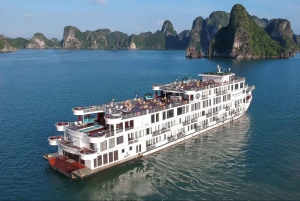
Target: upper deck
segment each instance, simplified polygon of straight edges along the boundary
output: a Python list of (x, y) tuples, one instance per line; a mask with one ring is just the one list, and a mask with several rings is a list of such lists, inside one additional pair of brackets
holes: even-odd
[[(76, 107), (72, 109), (75, 116), (76, 115), (81, 115), (97, 113), (103, 112), (107, 114), (106, 118), (117, 119), (124, 119), (142, 115), (174, 107), (175, 106), (186, 104), (193, 100), (195, 98), (191, 96), (196, 93), (207, 89), (211, 89), (232, 84), (235, 83), (244, 81), (246, 79), (243, 77), (235, 77), (233, 73), (225, 73), (217, 77), (231, 76), (228, 81), (219, 81), (211, 79), (204, 81), (200, 79), (189, 79), (185, 78), (181, 81), (177, 81), (165, 84), (156, 84), (152, 85), (153, 90), (157, 91), (159, 90), (164, 92), (164, 96), (157, 95), (153, 96), (148, 100), (144, 98), (138, 98), (117, 102), (112, 102), (107, 104), (97, 105), (86, 107)], [(177, 94), (177, 96), (181, 96), (183, 98), (177, 98), (175, 101), (166, 96), (167, 93)], [(202, 100), (207, 99), (207, 96), (200, 94), (200, 97)], [(210, 76), (215, 74), (210, 73), (202, 75), (208, 75)], [(222, 90), (222, 94), (226, 93)], [(220, 91), (217, 95), (221, 95)]]

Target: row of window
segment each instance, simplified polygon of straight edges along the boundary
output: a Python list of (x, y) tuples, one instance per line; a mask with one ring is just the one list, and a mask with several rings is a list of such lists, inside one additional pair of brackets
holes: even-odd
[(98, 167), (102, 165), (104, 165), (108, 163), (110, 163), (114, 161), (118, 160), (118, 150), (115, 150), (117, 151), (107, 153), (102, 155), (100, 155), (96, 158), (94, 160), (94, 168)]
[(231, 91), (241, 89), (244, 87), (244, 83), (243, 82), (239, 82), (241, 83), (238, 83), (222, 87), (216, 88), (213, 89), (213, 93), (212, 94), (212, 90), (208, 89), (209, 90), (203, 90), (202, 92), (202, 96), (205, 96), (213, 94), (217, 94), (219, 92), (224, 91), (222, 90), (226, 91), (230, 90), (231, 87)]

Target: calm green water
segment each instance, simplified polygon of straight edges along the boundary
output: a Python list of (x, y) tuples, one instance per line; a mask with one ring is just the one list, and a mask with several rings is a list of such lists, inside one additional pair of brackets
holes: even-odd
[[(186, 60), (184, 51), (89, 51), (51, 50), (22, 50), (15, 53), (0, 54), (0, 131), (1, 135), (0, 148), (0, 200), (12, 199), (43, 200), (66, 199), (109, 200), (122, 199), (188, 200), (203, 199), (243, 199), (260, 200), (264, 199), (293, 200), (300, 198), (300, 63), (300, 53), (288, 60), (273, 60), (239, 61), (224, 59), (209, 60), (205, 59)], [(249, 85), (256, 85), (251, 106), (244, 116), (232, 124), (226, 125), (163, 151), (82, 180), (72, 180), (51, 169), (46, 161), (42, 159), (42, 154), (55, 152), (57, 148), (48, 146), (47, 136), (57, 134), (54, 124), (59, 121), (75, 120), (71, 109), (76, 106), (93, 105), (108, 102), (114, 93), (116, 101), (134, 97), (135, 90), (140, 97), (151, 90), (151, 84), (173, 81), (175, 76), (181, 79), (190, 73), (194, 79), (201, 72), (216, 70), (216, 64), (229, 68), (239, 76), (245, 76)]]

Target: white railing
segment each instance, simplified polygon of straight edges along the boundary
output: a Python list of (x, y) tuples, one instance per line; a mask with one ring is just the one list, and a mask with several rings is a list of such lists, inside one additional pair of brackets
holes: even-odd
[(58, 146), (65, 151), (69, 152), (70, 153), (77, 154), (77, 156), (80, 152), (80, 149), (78, 148), (72, 147), (72, 145), (66, 145), (61, 142), (62, 141), (56, 141), (58, 142)]

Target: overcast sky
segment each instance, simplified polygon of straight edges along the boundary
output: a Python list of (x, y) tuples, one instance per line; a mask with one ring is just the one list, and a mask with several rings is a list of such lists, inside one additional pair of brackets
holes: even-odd
[(90, 30), (96, 30), (102, 28), (107, 28), (113, 31), (120, 31), (129, 34), (137, 34), (148, 31), (154, 32), (161, 29), (162, 22), (169, 19), (178, 33), (184, 30), (191, 29), (193, 20), (199, 16), (206, 18), (212, 11), (222, 11), (229, 12), (234, 4), (241, 3), (251, 15), (255, 15), (261, 18), (280, 18), (287, 19), (291, 22), (292, 28), (295, 34), (300, 34), (300, 0), (220, 0), (1, 0), (0, 9), (0, 34), (13, 38), (20, 37), (31, 38), (35, 32), (42, 32), (48, 38), (54, 38), (62, 39), (64, 26), (71, 26), (78, 27), (81, 31)]

